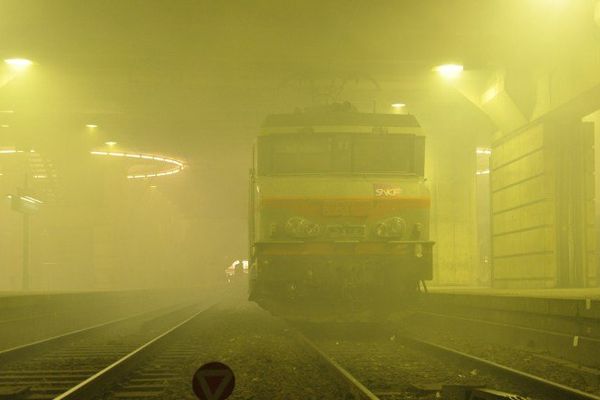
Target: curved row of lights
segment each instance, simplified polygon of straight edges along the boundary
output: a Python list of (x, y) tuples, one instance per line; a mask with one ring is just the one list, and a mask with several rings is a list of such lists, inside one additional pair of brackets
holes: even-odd
[[(22, 153), (26, 152), (25, 150), (7, 149), (0, 149), (0, 154), (9, 154)], [(33, 153), (36, 151), (34, 150), (30, 150), (27, 152)]]
[(162, 162), (168, 164), (173, 165), (176, 167), (153, 173), (145, 174), (126, 175), (128, 179), (146, 179), (148, 178), (166, 176), (176, 174), (182, 171), (185, 167), (184, 163), (179, 160), (158, 155), (124, 152), (120, 151), (116, 152), (112, 151), (91, 151), (89, 154), (101, 156), (118, 157)]
[[(92, 151), (89, 153), (93, 155), (104, 156), (119, 157), (160, 162), (174, 166), (173, 168), (165, 169), (155, 173), (141, 174), (127, 175), (127, 179), (145, 179), (155, 177), (169, 176), (180, 172), (186, 167), (183, 161), (159, 155), (123, 152), (101, 151)], [(7, 154), (26, 153), (24, 152), (36, 153), (33, 149), (27, 151), (23, 150), (0, 148), (0, 155)], [(41, 178), (45, 176), (34, 176), (34, 178)]]

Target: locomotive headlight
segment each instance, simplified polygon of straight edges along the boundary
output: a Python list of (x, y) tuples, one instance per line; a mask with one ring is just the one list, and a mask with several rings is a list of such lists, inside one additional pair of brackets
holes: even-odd
[(299, 238), (305, 238), (318, 236), (320, 234), (321, 228), (319, 224), (310, 221), (304, 218), (300, 217), (293, 217), (288, 219), (285, 225), (285, 231), (288, 235)]
[(421, 239), (420, 238), (423, 232), (424, 228), (423, 224), (419, 223), (416, 223), (413, 227), (412, 235), (412, 239), (415, 240)]
[(422, 244), (415, 244), (414, 247), (414, 254), (416, 258), (422, 258), (423, 256), (423, 248)]
[(378, 236), (383, 238), (388, 237), (401, 237), (404, 233), (406, 229), (406, 223), (403, 218), (397, 217), (393, 217), (385, 220), (379, 223), (375, 228), (375, 232)]

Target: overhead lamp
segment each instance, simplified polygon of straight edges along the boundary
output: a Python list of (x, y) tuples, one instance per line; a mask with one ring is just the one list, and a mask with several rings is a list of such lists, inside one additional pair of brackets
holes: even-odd
[(401, 103), (397, 102), (399, 103), (393, 103), (392, 102), (391, 107), (397, 110), (404, 108), (406, 105), (405, 103)]
[(33, 64), (34, 63), (30, 60), (22, 58), (11, 58), (9, 59), (5, 59), (4, 62), (11, 68), (18, 71), (23, 70), (27, 68)]
[(104, 143), (106, 144), (104, 145), (110, 146), (111, 146), (111, 147), (116, 145), (118, 143), (115, 141), (108, 141)]
[(86, 124), (85, 126), (88, 128), (93, 129), (98, 127), (98, 125), (94, 124)]
[(451, 79), (456, 78), (461, 75), (464, 69), (463, 65), (457, 64), (444, 64), (442, 65), (436, 66), (433, 70), (443, 77), (447, 79)]
[(13, 114), (14, 112), (14, 110), (0, 110), (0, 113), (3, 114)]
[(9, 125), (5, 124), (1, 124), (3, 125), (0, 125), (1, 128), (9, 128)]

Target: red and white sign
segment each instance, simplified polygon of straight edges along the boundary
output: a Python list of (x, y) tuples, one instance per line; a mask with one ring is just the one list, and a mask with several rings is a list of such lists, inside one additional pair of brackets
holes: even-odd
[(200, 400), (223, 400), (228, 398), (232, 393), (235, 386), (235, 378), (232, 370), (226, 365), (219, 362), (211, 362), (204, 365), (197, 370), (193, 377), (192, 383), (193, 391)]

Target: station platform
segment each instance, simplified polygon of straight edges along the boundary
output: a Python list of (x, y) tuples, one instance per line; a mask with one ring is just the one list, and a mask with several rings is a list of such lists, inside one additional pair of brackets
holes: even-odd
[(493, 343), (512, 348), (520, 348), (538, 354), (546, 354), (580, 365), (592, 365), (600, 369), (598, 358), (600, 351), (600, 288), (530, 289), (498, 289), (483, 287), (438, 286), (429, 288), (428, 293), (420, 296), (418, 310), (404, 323), (416, 334), (420, 334), (434, 342), (445, 335), (473, 335), (473, 342), (479, 337)]
[(577, 288), (543, 289), (499, 289), (487, 287), (461, 286), (432, 286), (427, 288), (430, 293), (437, 293), (486, 296), (511, 297), (518, 297), (558, 299), (562, 299), (585, 300), (585, 299), (600, 300), (600, 288)]
[(586, 318), (600, 321), (600, 288), (534, 289), (497, 289), (486, 287), (437, 286), (428, 288), (428, 293), (422, 297), (422, 305), (431, 310), (444, 310), (448, 312), (466, 313), (466, 310), (471, 310), (467, 313), (480, 315), (498, 311), (531, 315), (573, 318)]

